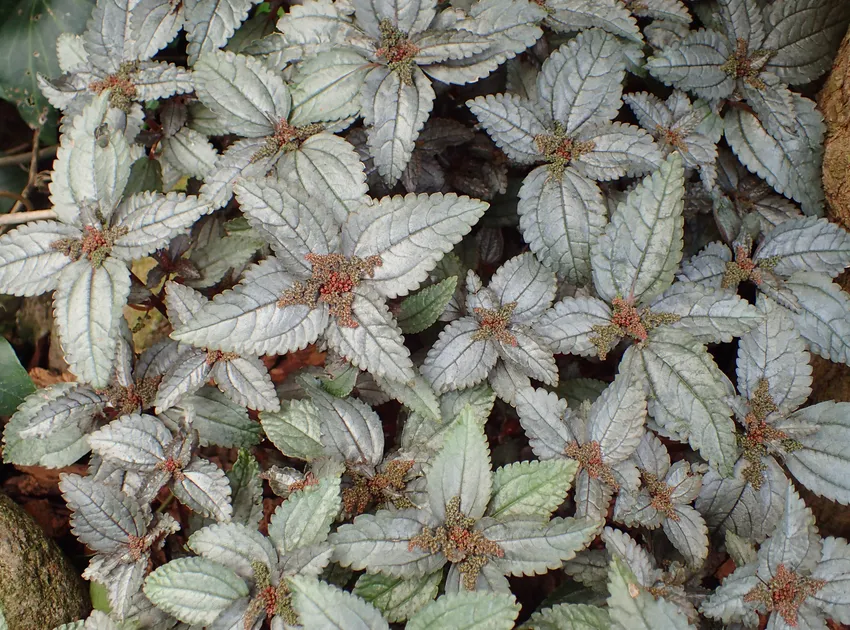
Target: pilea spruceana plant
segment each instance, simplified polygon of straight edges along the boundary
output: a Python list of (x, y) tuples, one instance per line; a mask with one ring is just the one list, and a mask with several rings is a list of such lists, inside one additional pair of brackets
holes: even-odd
[(102, 588), (106, 601), (86, 619), (67, 621), (62, 630), (323, 628), (669, 630), (692, 628), (827, 628), (850, 623), (850, 546), (813, 516), (850, 506), (850, 404), (819, 395), (812, 356), (850, 365), (850, 299), (839, 278), (850, 264), (850, 232), (824, 216), (824, 122), (813, 98), (850, 22), (843, 0), (451, 0), (306, 0), (302, 2), (97, 0), (85, 30), (57, 38), (58, 73), (37, 78), (46, 98), (60, 111), (58, 147), (49, 178), (49, 207), (0, 225), (0, 292), (30, 300), (52, 292), (53, 354), (64, 359), (64, 377), (26, 396), (3, 428), (3, 461), (17, 466), (66, 467), (57, 486), (70, 511), (70, 530), (89, 552), (81, 577)]

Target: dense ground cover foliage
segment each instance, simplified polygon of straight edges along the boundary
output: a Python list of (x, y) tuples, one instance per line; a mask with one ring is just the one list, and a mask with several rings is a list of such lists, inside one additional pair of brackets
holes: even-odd
[(811, 97), (850, 23), (850, 5), (840, 0), (629, 0), (456, 0), (304, 0), (298, 4), (153, 0), (97, 0), (84, 32), (58, 37), (59, 74), (37, 77), (41, 92), (61, 114), (47, 220), (25, 222), (0, 236), (0, 292), (25, 298), (52, 293), (53, 323), (70, 378), (26, 395), (3, 430), (3, 461), (20, 466), (78, 469), (60, 475), (73, 533), (91, 553), (82, 576), (105, 591), (106, 605), (62, 629), (167, 628), (627, 628), (820, 628), (850, 622), (850, 549), (845, 539), (821, 535), (800, 491), (843, 506), (850, 504), (850, 402), (811, 402), (811, 355), (850, 365), (850, 297), (834, 280), (850, 263), (850, 233), (825, 218), (820, 176), (826, 126)]

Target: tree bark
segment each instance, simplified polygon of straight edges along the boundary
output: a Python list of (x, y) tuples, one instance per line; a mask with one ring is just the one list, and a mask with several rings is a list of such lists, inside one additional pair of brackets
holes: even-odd
[(91, 608), (86, 587), (76, 568), (71, 565), (55, 543), (46, 537), (43, 531), (27, 513), (6, 495), (0, 492), (0, 605), (10, 630), (46, 630), (87, 616)]

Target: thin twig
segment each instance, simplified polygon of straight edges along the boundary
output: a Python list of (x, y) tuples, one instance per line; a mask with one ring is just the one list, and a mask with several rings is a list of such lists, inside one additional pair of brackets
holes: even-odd
[(8, 191), (0, 191), (0, 197), (4, 197), (16, 200), (16, 202), (13, 208), (12, 213), (16, 212), (18, 206), (25, 206), (30, 213), (34, 210), (30, 201), (21, 194), (16, 193)]
[[(32, 159), (32, 151), (26, 151), (28, 152), (18, 154), (0, 157), (0, 167), (9, 166), (20, 164), (25, 164)], [(54, 157), (58, 148), (58, 144), (40, 149), (37, 153), (37, 160), (44, 159), (51, 157)]]
[(57, 218), (56, 213), (52, 210), (34, 210), (30, 212), (20, 212), (13, 214), (4, 214), (0, 215), (0, 226), (6, 226), (15, 225), (32, 221), (41, 220), (53, 220)]
[(38, 173), (38, 161), (40, 129), (35, 129), (33, 133), (32, 147), (30, 154), (30, 160), (27, 183), (21, 194), (21, 199), (12, 206), (10, 214), (15, 213), (20, 211), (22, 206), (26, 206), (29, 211), (33, 210), (31, 203), (23, 201), (28, 199), (30, 194), (36, 186), (36, 181)]

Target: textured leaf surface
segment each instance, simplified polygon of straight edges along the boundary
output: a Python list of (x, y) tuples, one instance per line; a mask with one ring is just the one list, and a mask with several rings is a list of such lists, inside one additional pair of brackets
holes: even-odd
[(470, 387), (484, 380), (498, 359), (497, 347), (488, 340), (474, 339), (479, 327), (478, 322), (471, 318), (464, 317), (449, 324), (440, 334), (439, 338), (430, 349), (421, 369), (422, 375), (431, 382), (432, 386), (439, 392)]
[(826, 0), (786, 0), (769, 7), (765, 12), (766, 21), (771, 28), (763, 46), (774, 51), (766, 66), (784, 81), (794, 85), (801, 85), (816, 79), (829, 69), (832, 58), (850, 19), (850, 7), (843, 3), (833, 3)]
[(429, 79), (418, 68), (414, 68), (412, 82), (408, 84), (401, 80), (399, 73), (378, 66), (366, 76), (362, 92), (362, 113), (368, 129), (368, 145), (379, 172), (388, 184), (392, 185), (399, 179), (411, 156), (415, 141), (431, 111), (435, 95)]
[(550, 460), (546, 461), (516, 462), (499, 468), (494, 472), (492, 496), (486, 515), (500, 519), (513, 516), (536, 516), (547, 518), (564, 501), (578, 467), (576, 462), (568, 460)]
[(220, 48), (226, 43), (248, 16), (249, 10), (257, 0), (186, 0), (184, 10), (187, 16), (185, 29), (189, 42), (187, 48), (190, 64), (195, 64), (200, 54)]
[(541, 156), (535, 142), (535, 136), (546, 132), (546, 123), (537, 111), (534, 104), (519, 96), (511, 94), (498, 94), (477, 97), (473, 100), (467, 101), (467, 105), (494, 141), (512, 160), (524, 164), (532, 164), (539, 161)]
[(513, 596), (495, 593), (475, 592), (465, 592), (445, 595), (424, 607), (409, 620), (406, 629), (411, 630), (508, 630), (513, 627), (520, 608)]
[(276, 509), (269, 524), (269, 536), (282, 556), (297, 550), (324, 542), (330, 530), (330, 526), (341, 508), (339, 477), (326, 477), (319, 480), (318, 484), (294, 493)]
[(565, 457), (565, 447), (578, 439), (568, 423), (572, 414), (564, 400), (557, 397), (555, 393), (540, 389), (528, 388), (517, 393), (516, 406), (520, 422), (528, 437), (532, 449), (539, 458), (546, 460), (559, 457)]
[(343, 253), (364, 258), (374, 255), (381, 256), (382, 264), (376, 268), (368, 284), (381, 294), (389, 298), (405, 295), (423, 282), (442, 256), (467, 233), (483, 214), (489, 205), (484, 202), (453, 194), (411, 195), (386, 197), (352, 215), (343, 232)]
[(600, 295), (608, 301), (618, 296), (638, 302), (648, 301), (663, 291), (671, 284), (682, 255), (684, 175), (681, 159), (674, 153), (656, 172), (641, 182), (617, 208), (599, 241), (592, 257), (594, 283)]
[(324, 448), (321, 441), (321, 423), (318, 411), (313, 403), (309, 401), (292, 400), (285, 404), (280, 413), (271, 413), (265, 412), (259, 416), (266, 435), (281, 452), (288, 456), (300, 459), (311, 460), (324, 454)]
[(754, 261), (770, 259), (774, 264), (773, 271), (782, 276), (789, 276), (798, 271), (804, 271), (820, 273), (833, 277), (841, 273), (850, 263), (850, 234), (838, 224), (822, 219), (809, 217), (783, 222), (767, 234), (753, 256)]
[(433, 525), (433, 520), (416, 510), (390, 511), (380, 510), (375, 514), (366, 514), (356, 517), (352, 523), (343, 525), (329, 537), (334, 549), (334, 560), (355, 570), (360, 570), (368, 567), (370, 571), (378, 571), (389, 576), (410, 576), (430, 574), (445, 565), (445, 558), (440, 554), (434, 554), (415, 547), (411, 550), (409, 546), (410, 539), (419, 534), (425, 525)]
[(520, 190), (517, 210), (520, 216), (520, 228), (526, 241), (541, 261), (569, 282), (581, 283), (591, 279), (591, 250), (602, 233), (607, 221), (607, 210), (598, 187), (595, 183), (570, 168), (565, 169), (560, 178), (554, 177), (546, 165), (534, 170), (526, 177)]
[(553, 120), (561, 122), (567, 134), (572, 134), (582, 125), (608, 122), (615, 117), (621, 106), (622, 82), (625, 72), (625, 65), (620, 44), (616, 38), (602, 30), (592, 29), (581, 33), (574, 39), (551, 54), (544, 64), (538, 77), (538, 91), (542, 106)]
[(602, 524), (601, 519), (591, 518), (554, 518), (547, 522), (535, 517), (514, 517), (501, 522), (496, 522), (490, 519), (483, 520), (478, 529), (490, 540), (497, 543), (504, 551), (504, 558), (493, 558), (490, 562), (505, 574), (514, 576), (538, 574), (561, 566), (563, 561), (572, 559), (577, 552), (585, 548), (598, 533)]
[(654, 630), (659, 627), (673, 630), (682, 630), (693, 627), (677, 606), (662, 598), (656, 598), (638, 584), (634, 575), (616, 555), (611, 561), (609, 572), (609, 589), (608, 606), (613, 628), (628, 630), (637, 629)]
[(805, 402), (811, 393), (812, 373), (809, 354), (806, 350), (804, 341), (795, 330), (794, 323), (786, 310), (764, 295), (758, 295), (757, 307), (764, 315), (763, 321), (740, 339), (738, 353), (737, 366), (738, 388), (741, 394), (748, 399), (752, 398), (762, 378), (766, 380), (771, 398), (782, 413), (790, 413)]
[(707, 343), (730, 342), (735, 337), (741, 336), (761, 322), (763, 316), (745, 300), (724, 290), (712, 289), (689, 283), (675, 283), (652, 303), (651, 307), (654, 311), (674, 314), (680, 317), (678, 321), (671, 323), (671, 327), (684, 330), (700, 341)]
[(94, 268), (86, 258), (67, 266), (60, 276), (60, 284), (54, 296), (54, 310), (57, 326), (66, 360), (75, 374), (82, 380), (90, 383), (95, 387), (105, 387), (109, 382), (113, 367), (119, 319), (130, 291), (130, 274), (124, 263), (108, 257), (101, 266)]
[(771, 137), (754, 115), (741, 109), (730, 111), (725, 117), (725, 137), (737, 156), (748, 169), (763, 178), (778, 192), (800, 203), (804, 213), (811, 215), (822, 214), (823, 194), (820, 178), (820, 168), (823, 154), (821, 147), (824, 131), (823, 118), (815, 109), (813, 102), (795, 94), (794, 105), (797, 115), (798, 134), (785, 140)]
[(732, 52), (726, 39), (716, 31), (701, 29), (689, 34), (677, 44), (662, 51), (649, 59), (646, 66), (653, 76), (665, 83), (686, 91), (691, 91), (703, 98), (710, 99), (723, 98), (731, 94), (734, 87), (734, 80), (720, 67), (725, 63)]
[(658, 424), (689, 442), (691, 446), (722, 471), (730, 471), (737, 458), (737, 448), (730, 408), (724, 400), (730, 393), (731, 385), (703, 346), (684, 332), (670, 330), (657, 333), (649, 344), (639, 352), (640, 361), (647, 376), (649, 399), (649, 413)]
[(457, 284), (457, 276), (451, 276), (434, 285), (422, 289), (413, 295), (409, 296), (401, 303), (397, 317), (398, 324), (404, 334), (413, 334), (421, 332), (435, 323), (445, 311), (456, 290)]
[(490, 467), (490, 455), (487, 441), (480, 424), (474, 419), (469, 411), (463, 410), (459, 420), (446, 437), (442, 448), (432, 464), (427, 474), (428, 498), (432, 513), (439, 519), (445, 519), (445, 509), (450, 500), (456, 497), (460, 498), (460, 511), (469, 517), (477, 519), (483, 516), (490, 500), (492, 484), (492, 475)]
[(797, 272), (785, 284), (798, 300), (800, 307), (799, 312), (790, 312), (797, 330), (806, 340), (809, 348), (812, 352), (836, 362), (850, 363), (850, 320), (846, 315), (850, 310), (850, 296), (837, 285), (821, 274), (806, 272)]
[(348, 629), (355, 630), (378, 630), (389, 629), (389, 625), (374, 606), (339, 588), (317, 580), (301, 576), (292, 576), (289, 581), (293, 594), (293, 606), (299, 617), (301, 624), (307, 627)]
[(389, 311), (384, 299), (370, 287), (362, 285), (354, 290), (355, 297), (352, 309), (353, 318), (359, 325), (355, 328), (341, 326), (335, 321), (331, 321), (327, 334), (327, 340), (330, 346), (349, 360), (352, 364), (377, 376), (399, 381), (408, 381), (415, 376), (409, 350), (404, 346), (403, 337), (397, 323)]
[(203, 558), (192, 557), (174, 560), (158, 568), (146, 578), (144, 589), (145, 594), (155, 605), (186, 623), (206, 625), (212, 624), (221, 612), (238, 599), (249, 595), (248, 585), (235, 573), (223, 565)]
[(850, 403), (826, 401), (800, 410), (790, 416), (789, 420), (799, 421), (809, 426), (818, 427), (815, 433), (798, 438), (803, 448), (789, 453), (786, 457), (785, 463), (792, 475), (812, 491), (844, 505), (850, 504), (850, 422)]
[(60, 489), (72, 512), (71, 525), (75, 535), (96, 551), (115, 551), (124, 545), (129, 544), (131, 536), (143, 536), (150, 520), (149, 514), (145, 514), (138, 502), (112, 486), (96, 482), (89, 477), (81, 477), (77, 475), (63, 475), (60, 481)]
[(34, 296), (55, 288), (61, 271), (72, 262), (68, 256), (52, 247), (52, 243), (65, 238), (79, 238), (80, 232), (76, 228), (53, 221), (39, 221), (23, 225), (0, 238), (0, 289), (5, 293), (15, 295)]
[(172, 333), (173, 339), (199, 346), (250, 355), (271, 354), (282, 354), (302, 348), (314, 341), (327, 325), (327, 311), (323, 308), (314, 309), (301, 305), (278, 307), (277, 301), (294, 280), (293, 276), (285, 271), (282, 263), (275, 258), (269, 258), (246, 271), (243, 281), (232, 290), (224, 292), (202, 308), (191, 322)]
[(436, 597), (442, 576), (442, 570), (416, 578), (408, 578), (392, 577), (377, 573), (373, 574), (365, 573), (359, 577), (352, 592), (359, 597), (370, 603), (380, 610), (388, 621), (397, 622), (406, 620), (426, 604)]
[[(194, 66), (195, 89), (202, 102), (214, 112), (231, 132), (248, 137), (266, 136), (274, 132), (273, 124), (288, 117), (291, 103), (289, 91), (281, 79), (257, 59), (228, 52), (215, 51), (204, 54)], [(200, 0), (211, 4), (235, 0)]]

